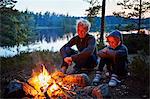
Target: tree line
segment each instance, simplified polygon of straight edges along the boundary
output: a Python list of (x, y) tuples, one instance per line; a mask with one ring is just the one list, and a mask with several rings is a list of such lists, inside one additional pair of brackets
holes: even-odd
[[(1, 19), (0, 26), (1, 26), (0, 31), (0, 37), (1, 41), (0, 46), (12, 46), (22, 44), (26, 45), (33, 42), (38, 41), (42, 41), (44, 37), (47, 42), (48, 42), (52, 41), (51, 40), (52, 37), (54, 41), (55, 40), (59, 37), (61, 37), (65, 34), (70, 32), (74, 34), (76, 33), (76, 20), (80, 18), (82, 18), (81, 17), (69, 16), (70, 15), (57, 14), (53, 12), (52, 13), (48, 12), (45, 12), (43, 15), (40, 11), (40, 13), (34, 13), (27, 10), (23, 12), (21, 12), (15, 9), (13, 9), (15, 3), (17, 3), (13, 0), (7, 0), (11, 2), (3, 2), (6, 1), (6, 0), (2, 0), (3, 3), (1, 3), (0, 8), (0, 14), (1, 12), (0, 19)], [(138, 29), (138, 25), (135, 24), (135, 22), (138, 22), (138, 19), (134, 19), (132, 18), (128, 19), (118, 16), (106, 16), (105, 19), (105, 31), (108, 32), (109, 32), (115, 29), (124, 30), (129, 30)], [(94, 16), (92, 16), (91, 27), (90, 33), (91, 32), (101, 32), (100, 28), (101, 24), (101, 22), (100, 17)], [(141, 26), (143, 28), (149, 29), (150, 27), (148, 27), (150, 18), (144, 18), (146, 19), (142, 19)], [(83, 18), (90, 20), (88, 16), (86, 17), (82, 17)]]

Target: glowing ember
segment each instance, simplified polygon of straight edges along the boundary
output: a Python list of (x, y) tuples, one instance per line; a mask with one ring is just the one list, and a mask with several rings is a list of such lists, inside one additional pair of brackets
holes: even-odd
[(51, 90), (52, 92), (59, 89), (59, 88), (55, 82), (50, 88), (50, 92)]

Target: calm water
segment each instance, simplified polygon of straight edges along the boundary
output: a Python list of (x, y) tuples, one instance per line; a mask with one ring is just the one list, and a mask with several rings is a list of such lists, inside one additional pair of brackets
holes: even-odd
[[(73, 35), (71, 32), (70, 34), (64, 35), (63, 38), (57, 38), (56, 41), (53, 41), (51, 38), (51, 42), (48, 43), (48, 41), (47, 43), (45, 39), (41, 40), (43, 41), (36, 42), (27, 46), (20, 45), (19, 47), (19, 51), (18, 55), (19, 54), (22, 52), (29, 52), (38, 51), (47, 50), (55, 52), (60, 50), (61, 47), (70, 40), (73, 36)], [(17, 55), (17, 46), (13, 46), (15, 47), (10, 47), (8, 48), (0, 47), (0, 57), (11, 57), (15, 55)], [(97, 39), (99, 38), (99, 33), (97, 32), (93, 32), (95, 33), (89, 33), (92, 35)], [(129, 32), (123, 32), (123, 34), (132, 34)], [(104, 42), (106, 45), (105, 41), (106, 41), (104, 37)], [(77, 49), (76, 48), (75, 45), (73, 48)], [(106, 34), (107, 36), (107, 33), (103, 33)]]
[[(68, 40), (72, 38), (73, 36), (73, 34), (67, 34), (69, 35), (64, 35), (63, 38), (57, 38), (56, 42), (55, 40), (54, 42), (51, 38), (51, 42), (48, 43), (48, 41), (47, 43), (45, 39), (41, 40), (43, 41), (36, 42), (27, 46), (24, 46), (20, 44), (19, 48), (19, 52), (18, 54), (20, 54), (22, 52), (27, 52), (38, 51), (47, 50), (55, 52), (60, 50), (60, 49), (64, 44), (68, 42)], [(0, 47), (0, 56), (7, 57), (11, 57), (15, 55), (17, 55), (17, 50), (17, 46), (13, 46), (15, 47), (7, 47), (9, 48), (4, 47)]]

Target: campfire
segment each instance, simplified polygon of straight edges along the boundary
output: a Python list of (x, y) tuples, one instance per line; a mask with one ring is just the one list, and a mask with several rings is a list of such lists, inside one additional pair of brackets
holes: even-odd
[(38, 99), (43, 98), (51, 98), (68, 99), (74, 99), (83, 98), (90, 99), (94, 97), (101, 99), (102, 98), (102, 94), (101, 89), (102, 86), (88, 86), (90, 81), (89, 80), (88, 76), (85, 74), (75, 74), (69, 75), (61, 73), (63, 72), (58, 71), (52, 72), (54, 73), (49, 73), (45, 67), (46, 66), (42, 65), (42, 70), (41, 68), (40, 72), (37, 72), (33, 70), (31, 77), (25, 82), (19, 82), (22, 84), (22, 88), (25, 93), (26, 96), (28, 97), (28, 96), (32, 98)]

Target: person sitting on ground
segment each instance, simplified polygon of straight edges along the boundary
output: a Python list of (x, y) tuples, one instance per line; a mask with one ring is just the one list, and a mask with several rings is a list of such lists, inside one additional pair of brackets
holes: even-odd
[[(68, 66), (69, 66), (74, 62), (75, 64), (73, 68), (73, 69), (68, 72), (69, 74), (78, 73), (81, 71), (81, 68), (85, 68), (90, 69), (95, 67), (97, 63), (96, 46), (96, 41), (94, 37), (95, 36), (93, 36), (89, 34), (88, 35), (90, 28), (91, 25), (89, 21), (81, 18), (82, 19), (77, 20), (76, 27), (77, 35), (75, 36), (66, 44), (60, 49), (60, 53), (63, 59), (63, 61), (61, 67), (61, 71), (65, 73), (66, 73)], [(72, 46), (73, 46), (76, 45), (78, 51), (75, 51), (73, 48), (72, 50)]]
[(107, 67), (108, 72), (109, 71), (108, 73), (110, 74), (111, 78), (108, 84), (110, 86), (115, 86), (122, 81), (120, 81), (121, 78), (126, 76), (127, 72), (127, 64), (128, 60), (127, 59), (128, 55), (128, 51), (127, 47), (123, 44), (123, 37), (121, 33), (119, 32), (121, 31), (116, 30), (112, 32), (106, 37), (108, 44), (108, 46), (101, 50), (99, 50), (97, 54), (100, 58), (100, 62), (98, 67), (98, 71), (96, 71), (96, 74), (94, 79), (93, 80), (93, 84), (97, 85), (99, 84), (102, 77), (101, 74), (103, 70), (104, 65), (108, 66)]

